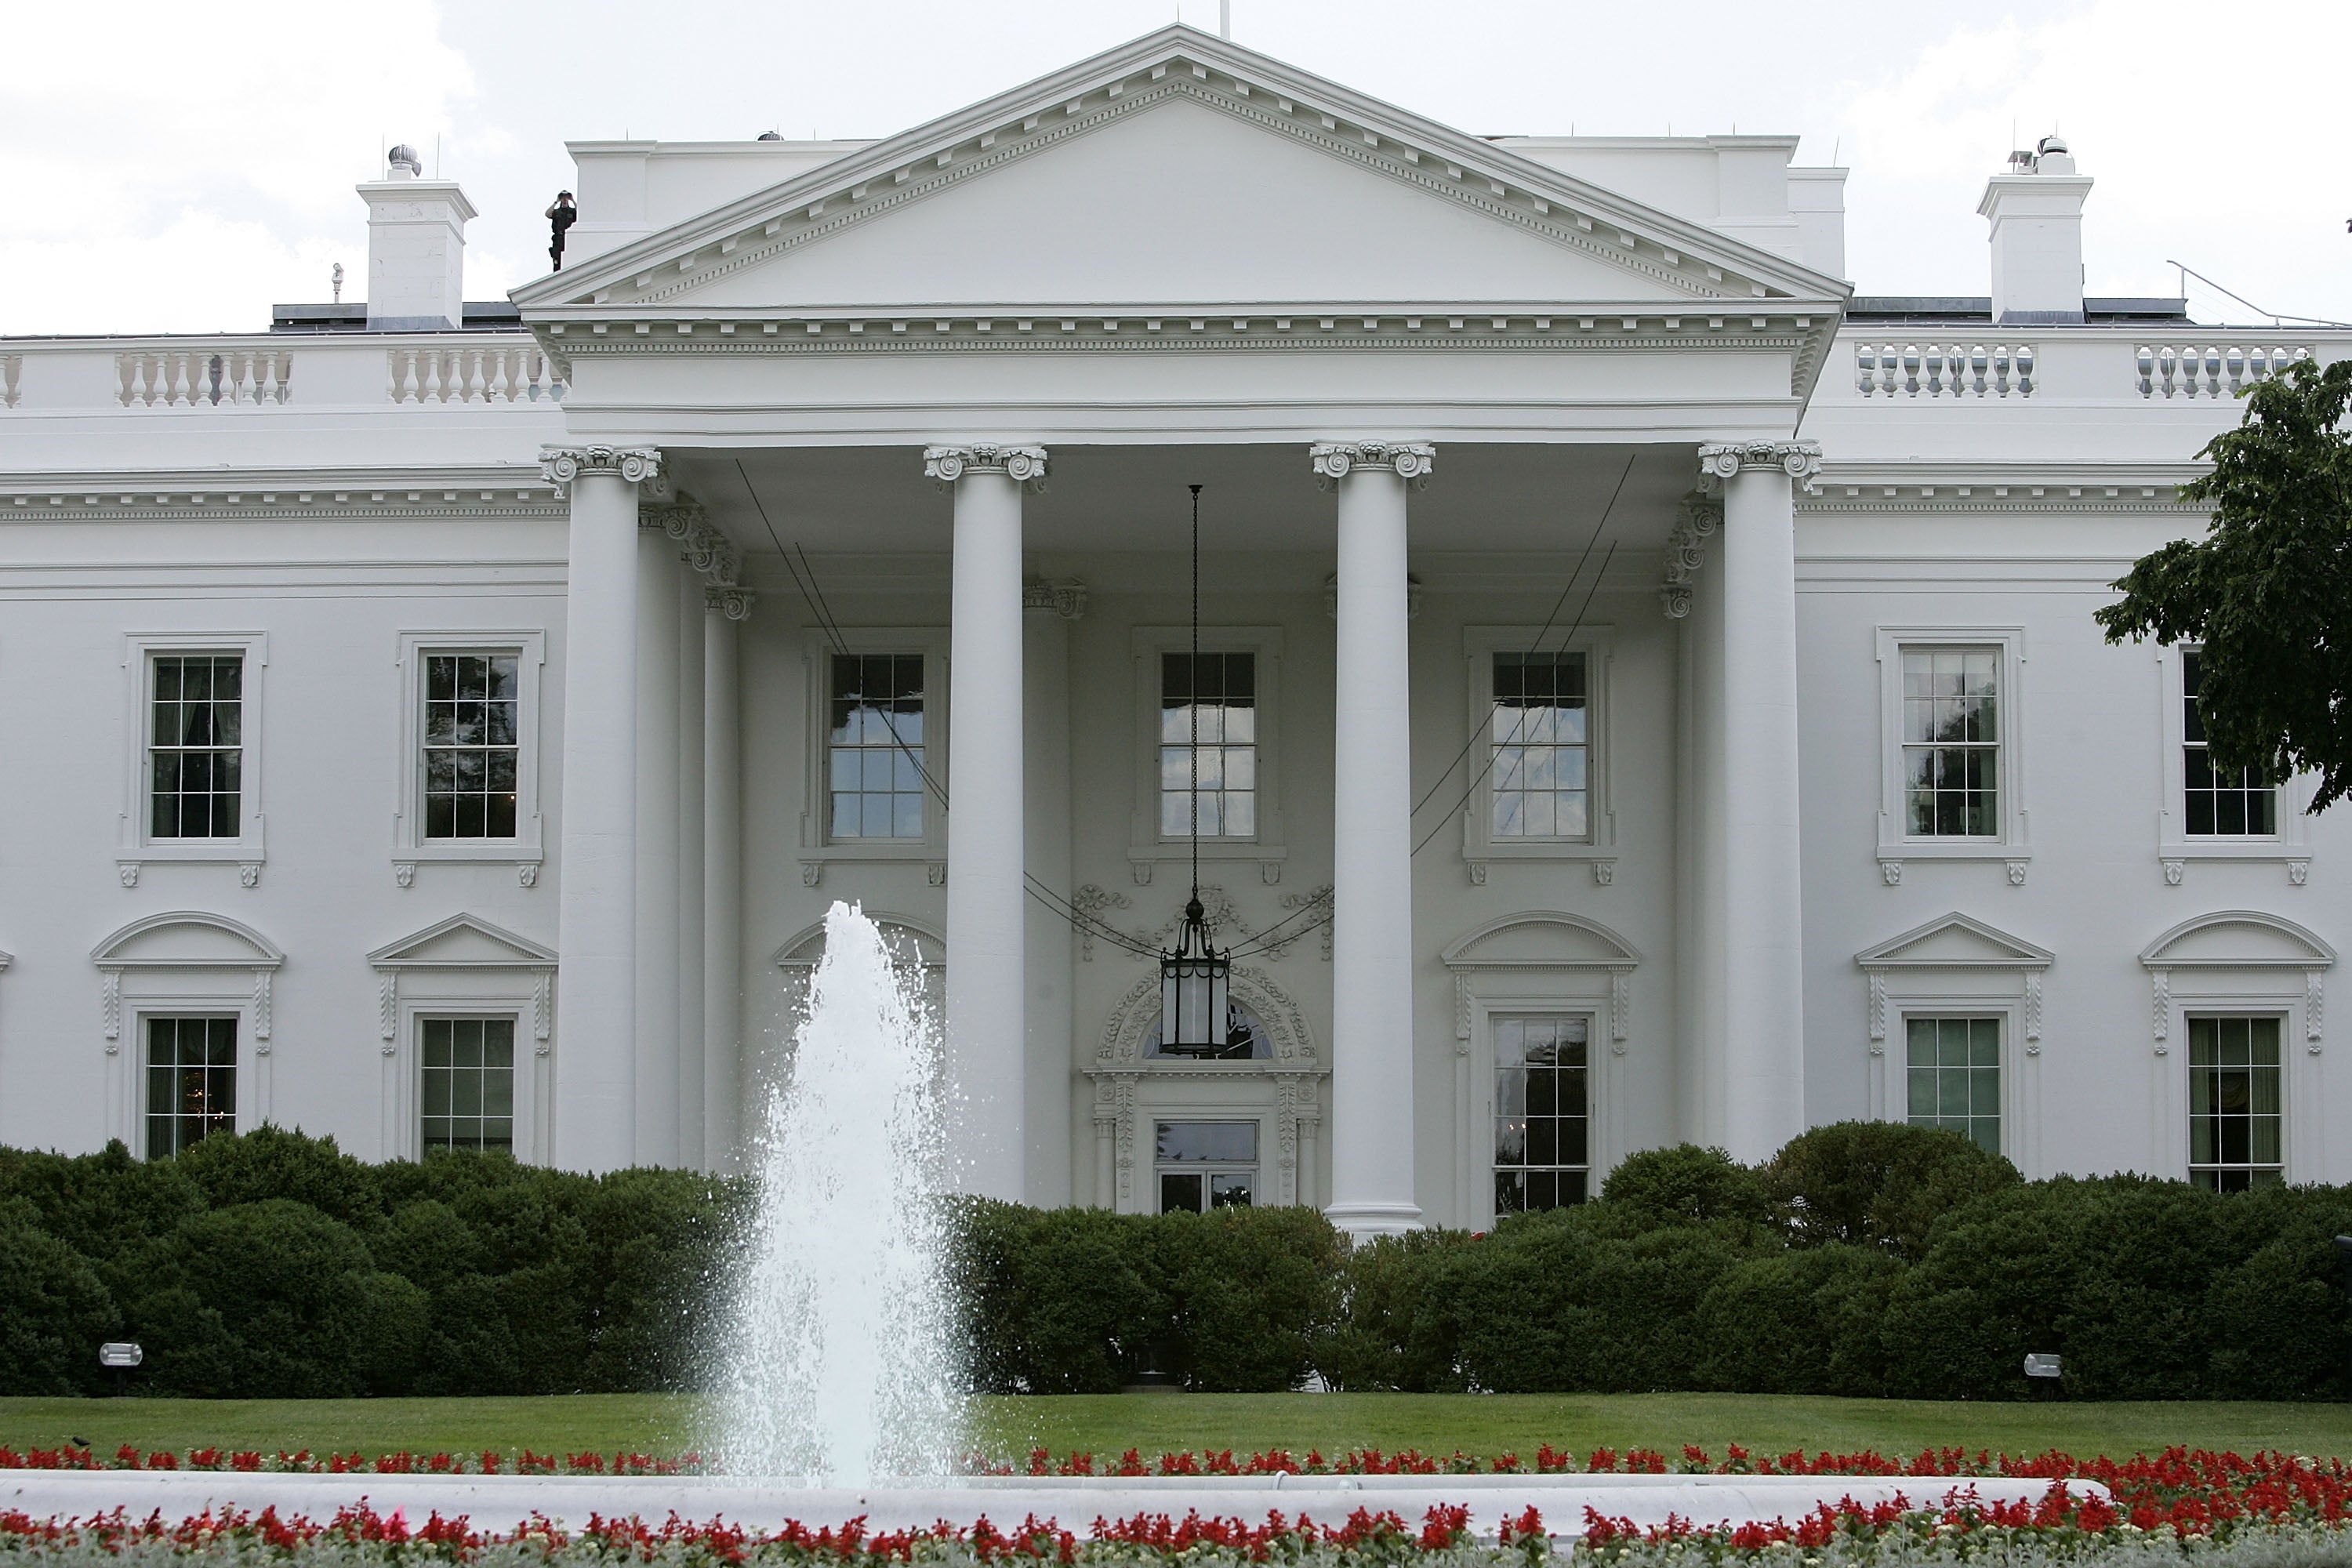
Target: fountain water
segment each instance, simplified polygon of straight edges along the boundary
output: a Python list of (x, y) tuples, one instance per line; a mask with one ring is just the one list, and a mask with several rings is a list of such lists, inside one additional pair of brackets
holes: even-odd
[(824, 952), (814, 974), (788, 1079), (772, 1092), (756, 1152), (757, 1206), (735, 1260), (718, 1453), (737, 1476), (803, 1477), (854, 1487), (877, 1477), (944, 1476), (962, 1444), (966, 1368), (949, 1269), (948, 1222), (939, 1201), (944, 1164), (936, 1083), (937, 1036), (913, 965), (895, 963), (879, 928), (856, 907), (836, 901), (826, 915)]

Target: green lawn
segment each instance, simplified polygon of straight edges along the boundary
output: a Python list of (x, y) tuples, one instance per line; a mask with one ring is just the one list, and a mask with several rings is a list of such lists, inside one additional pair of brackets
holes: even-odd
[[(1531, 1456), (1542, 1442), (1582, 1455), (1594, 1447), (1653, 1447), (1673, 1454), (1686, 1441), (1717, 1451), (1735, 1441), (1759, 1452), (1874, 1447), (1891, 1454), (1946, 1444), (2026, 1453), (2055, 1447), (2081, 1455), (2158, 1450), (2171, 1445), (2352, 1457), (2352, 1405), (2237, 1403), (1971, 1404), (1693, 1394), (1638, 1395), (1159, 1394), (984, 1399), (977, 1420), (982, 1446), (1009, 1458), (1035, 1446), (1114, 1456), (1131, 1445), (1152, 1456), (1165, 1449), (1319, 1447), (1331, 1454), (1354, 1446)], [(555, 1397), (304, 1402), (0, 1398), (0, 1441), (20, 1448), (84, 1438), (105, 1453), (128, 1441), (146, 1447), (451, 1451), (512, 1450), (677, 1453), (695, 1446), (702, 1405), (692, 1397), (667, 1395), (584, 1395)]]

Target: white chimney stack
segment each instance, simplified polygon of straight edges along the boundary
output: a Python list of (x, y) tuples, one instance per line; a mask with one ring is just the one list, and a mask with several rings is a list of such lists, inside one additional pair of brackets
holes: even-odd
[(2008, 172), (1990, 177), (1978, 210), (1990, 224), (1992, 313), (1997, 322), (2078, 322), (2084, 320), (2082, 211), (2094, 181), (2078, 174), (2065, 142), (2054, 135), (2042, 138), (2034, 153), (2012, 153)]
[(369, 205), (369, 273), (367, 284), (367, 328), (372, 331), (435, 331), (457, 329), (462, 323), (464, 227), (478, 214), (455, 181), (423, 180), (421, 161), (412, 148), (402, 144), (389, 153), (385, 179), (359, 184), (357, 192)]

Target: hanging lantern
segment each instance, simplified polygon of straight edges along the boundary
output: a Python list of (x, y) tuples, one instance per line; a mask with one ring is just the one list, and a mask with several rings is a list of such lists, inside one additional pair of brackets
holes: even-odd
[(1162, 1012), (1160, 1052), (1167, 1055), (1220, 1057), (1226, 1053), (1230, 1041), (1230, 957), (1209, 944), (1202, 905), (1196, 896), (1188, 903), (1176, 947), (1160, 954)]
[(1199, 818), (1199, 708), (1198, 698), (1200, 621), (1199, 556), (1199, 484), (1192, 485), (1192, 653), (1187, 685), (1190, 720), (1192, 892), (1174, 949), (1163, 952), (1160, 960), (1162, 1004), (1160, 1053), (1166, 1055), (1221, 1058), (1227, 1053), (1232, 1031), (1229, 1021), (1230, 955), (1214, 949), (1209, 942), (1198, 879)]

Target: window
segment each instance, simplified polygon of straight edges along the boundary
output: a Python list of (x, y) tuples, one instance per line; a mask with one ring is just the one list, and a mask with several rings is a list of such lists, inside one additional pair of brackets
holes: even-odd
[(1906, 831), (1917, 837), (2000, 837), (2002, 831), (2000, 795), (2000, 675), (2003, 655), (1999, 647), (1905, 647), (1902, 651), (1902, 753)]
[(520, 748), (520, 657), (513, 653), (435, 652), (425, 655), (423, 698), (425, 837), (427, 840), (512, 838), (516, 837)]
[(919, 653), (831, 654), (830, 658), (828, 766), (828, 837), (833, 840), (922, 840), (925, 836), (924, 657)]
[(147, 1147), (150, 1159), (175, 1155), (215, 1131), (235, 1131), (236, 1019), (229, 1016), (206, 1017), (152, 1017), (148, 1019)]
[(1552, 1208), (1584, 1202), (1589, 1173), (1588, 1020), (1583, 1016), (1498, 1015), (1491, 1020), (1496, 1068), (1494, 1167), (1496, 1215)]
[(244, 658), (241, 653), (155, 654), (152, 659), (149, 837), (157, 839), (238, 839), (242, 834), (243, 697)]
[(1205, 1212), (1217, 1208), (1252, 1206), (1257, 1180), (1259, 1123), (1254, 1121), (1159, 1121), (1155, 1128), (1155, 1157), (1160, 1186), (1159, 1213)]
[[(1257, 752), (1255, 656), (1251, 652), (1187, 653), (1162, 653), (1160, 730), (1160, 831), (1164, 839), (1187, 839), (1193, 831), (1192, 801), (1198, 799), (1198, 834), (1204, 838), (1247, 838), (1256, 836)], [(1197, 797), (1194, 771), (1197, 751)]]
[(2000, 1153), (2000, 1020), (1996, 1017), (1913, 1017), (1906, 1020), (1908, 1121), (1911, 1125), (1943, 1128), (1962, 1133), (1990, 1153)]
[(422, 1147), (511, 1151), (514, 1143), (514, 1019), (426, 1017), (420, 1019)]
[(2280, 1019), (2275, 1016), (2190, 1016), (2187, 1019), (2189, 1050), (2190, 1178), (2201, 1186), (2221, 1191), (2238, 1191), (2284, 1181)]
[(1549, 653), (1496, 652), (1492, 656), (1491, 774), (1491, 835), (1496, 839), (1553, 838), (1582, 841), (1590, 836), (1586, 662), (1582, 652), (1558, 651)]
[(2261, 784), (2258, 773), (2249, 769), (2219, 773), (2210, 763), (2199, 706), (2202, 661), (2197, 648), (2180, 650), (2181, 747), (2186, 829), (2190, 837), (2275, 837), (2277, 833), (2277, 790)]
[(1141, 1055), (1149, 1059), (1264, 1060), (1272, 1058), (1269, 1034), (1262, 1019), (1248, 1006), (1229, 997), (1226, 1009), (1225, 1045), (1221, 1048), (1201, 1052), (1163, 1047), (1165, 1018), (1154, 1024), (1142, 1041)]

